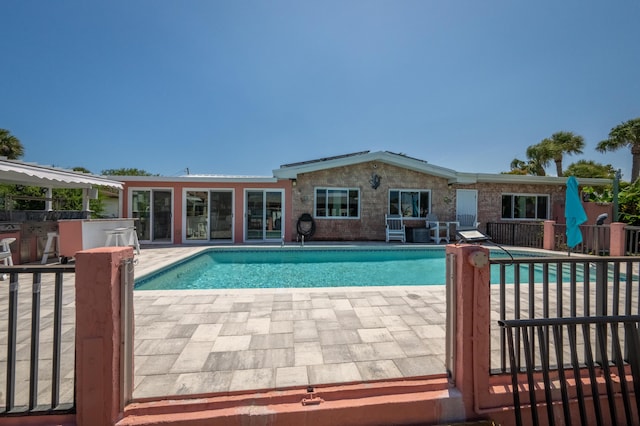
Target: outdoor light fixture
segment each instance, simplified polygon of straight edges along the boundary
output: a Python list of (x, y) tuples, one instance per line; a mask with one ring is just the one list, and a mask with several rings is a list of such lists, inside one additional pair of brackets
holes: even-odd
[(458, 239), (465, 243), (476, 243), (488, 241), (491, 239), (488, 235), (484, 234), (476, 229), (471, 230), (461, 230), (456, 232)]

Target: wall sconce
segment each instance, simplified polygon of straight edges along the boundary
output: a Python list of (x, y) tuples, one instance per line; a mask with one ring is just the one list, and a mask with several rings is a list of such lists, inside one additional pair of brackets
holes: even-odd
[(373, 190), (377, 189), (379, 187), (381, 179), (381, 177), (375, 173), (372, 173), (371, 179), (369, 181)]
[(297, 181), (298, 180), (294, 179), (292, 181), (292, 186), (295, 187), (296, 187), (297, 183)]

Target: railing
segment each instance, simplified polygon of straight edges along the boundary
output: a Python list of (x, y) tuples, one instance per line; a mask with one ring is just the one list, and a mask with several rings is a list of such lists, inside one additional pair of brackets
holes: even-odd
[[(498, 314), (501, 321), (539, 318), (617, 315), (633, 315), (640, 314), (639, 306), (640, 286), (638, 274), (640, 259), (625, 257), (586, 257), (570, 256), (565, 258), (543, 258), (491, 259), (491, 281), (498, 284), (491, 286), (491, 305)], [(499, 357), (492, 357), (491, 368), (493, 372), (507, 372), (506, 334), (492, 322), (491, 327), (492, 342), (498, 342), (500, 347), (491, 349), (499, 352)], [(516, 330), (516, 349), (520, 346), (520, 336)], [(540, 360), (534, 360), (536, 367), (541, 367)], [(516, 355), (519, 360), (522, 354), (517, 351)]]
[[(572, 253), (588, 254), (593, 255), (608, 255), (610, 246), (610, 229), (609, 225), (581, 225), (580, 228), (583, 239), (582, 243), (571, 249)], [(554, 226), (556, 239), (554, 243), (554, 250), (563, 251), (568, 251), (566, 239), (566, 224), (555, 224)]]
[(0, 371), (0, 386), (5, 385), (5, 391), (0, 393), (0, 417), (29, 414), (55, 414), (75, 412), (75, 308), (75, 298), (74, 265), (52, 265), (48, 266), (17, 266), (0, 268), (0, 274), (8, 283), (0, 283), (0, 288), (4, 287), (6, 291), (0, 292), (0, 313), (6, 318), (0, 318), (0, 351), (5, 349), (4, 371)]
[[(638, 353), (640, 346), (638, 331), (640, 315), (629, 316), (611, 316), (513, 320), (500, 320), (500, 326), (505, 330), (508, 344), (516, 421), (517, 425), (523, 425), (522, 412), (524, 407), (531, 412), (532, 425), (538, 425), (545, 412), (537, 409), (546, 406), (547, 423), (554, 426), (556, 420), (563, 419), (565, 425), (610, 424), (640, 424), (640, 359)], [(604, 381), (607, 405), (602, 404), (599, 389)], [(520, 362), (517, 352), (524, 353), (525, 365)], [(543, 362), (539, 368), (535, 362), (536, 356)], [(571, 403), (579, 409), (572, 409)], [(620, 404), (623, 409), (620, 414)]]
[(625, 226), (625, 239), (626, 247), (625, 245), (626, 254), (631, 256), (635, 256), (640, 255), (640, 227), (636, 226)]
[(491, 222), (487, 224), (487, 233), (493, 242), (502, 245), (510, 245), (524, 247), (539, 248), (543, 247), (544, 228), (542, 222), (534, 223), (508, 222)]

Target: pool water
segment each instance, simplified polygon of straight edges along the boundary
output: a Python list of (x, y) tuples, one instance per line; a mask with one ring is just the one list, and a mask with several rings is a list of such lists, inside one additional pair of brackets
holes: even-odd
[[(445, 284), (445, 248), (433, 249), (369, 250), (358, 249), (328, 250), (306, 249), (300, 250), (210, 250), (136, 282), (135, 290), (206, 289), (266, 288), (297, 288), (371, 286), (439, 285)], [(503, 252), (492, 252), (491, 257), (507, 257)], [(492, 281), (497, 272), (492, 271)]]

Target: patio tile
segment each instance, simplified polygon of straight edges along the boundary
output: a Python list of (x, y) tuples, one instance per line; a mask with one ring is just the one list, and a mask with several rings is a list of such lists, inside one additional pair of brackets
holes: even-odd
[(355, 343), (359, 343), (361, 340), (359, 335), (356, 330), (349, 330), (339, 329), (337, 330), (323, 330), (319, 332), (319, 338), (320, 344), (325, 345), (348, 344)]
[(303, 366), (297, 367), (281, 367), (276, 369), (276, 388), (282, 388), (300, 386), (307, 386), (309, 383), (307, 372), (307, 368)]
[(271, 321), (270, 324), (270, 330), (269, 332), (273, 334), (286, 333), (293, 333), (293, 321)]
[(250, 390), (269, 389), (275, 387), (275, 373), (273, 368), (263, 368), (259, 369), (237, 370), (232, 372), (230, 387), (235, 390)]
[(175, 362), (178, 357), (178, 354), (172, 354), (170, 355), (161, 355), (139, 356), (135, 356), (134, 362), (135, 370), (135, 375), (139, 375), (144, 376), (148, 375), (163, 374), (167, 372)]
[(218, 336), (222, 328), (222, 324), (201, 324), (197, 325), (195, 331), (191, 337), (192, 341), (214, 341)]
[(383, 314), (380, 308), (376, 306), (371, 306), (373, 307), (354, 307), (354, 310), (358, 316), (362, 319), (364, 317), (378, 317), (383, 315)]
[(327, 346), (323, 346), (321, 347), (323, 359), (326, 364), (341, 363), (353, 361), (353, 358), (349, 350), (349, 345), (331, 345)]
[(312, 365), (308, 367), (310, 384), (327, 384), (347, 382), (354, 382), (361, 381), (362, 377), (355, 363), (351, 362), (346, 363)]
[(173, 373), (196, 372), (201, 370), (207, 359), (210, 353), (212, 345), (211, 342), (189, 342), (184, 348), (169, 371)]
[(316, 321), (312, 320), (302, 320), (300, 321), (294, 321), (293, 326), (293, 336), (295, 342), (317, 340), (318, 338), (318, 331), (316, 327)]
[(337, 319), (336, 315), (333, 309), (329, 308), (319, 308), (317, 309), (311, 309), (309, 312), (309, 318), (312, 319), (322, 321), (336, 321)]
[(412, 327), (413, 329), (419, 337), (424, 339), (429, 338), (446, 338), (446, 333), (443, 325), (416, 325)]
[[(170, 390), (175, 389), (176, 382), (179, 376), (178, 374), (166, 374), (144, 376), (144, 378), (139, 382), (134, 391), (134, 398), (142, 398), (167, 395), (169, 389)], [(173, 390), (171, 394), (177, 394), (177, 390)]]
[(135, 355), (148, 355), (171, 354), (179, 354), (188, 342), (188, 338), (175, 338), (173, 339), (154, 339), (140, 340), (140, 344), (135, 349)]
[(224, 352), (214, 352), (210, 353), (202, 368), (203, 371), (215, 371), (232, 370), (235, 368), (237, 351), (226, 351)]
[(219, 336), (215, 341), (211, 350), (213, 352), (218, 352), (237, 351), (250, 349), (249, 348), (252, 336), (248, 335), (241, 336)]
[(376, 360), (372, 361), (356, 362), (356, 365), (361, 375), (363, 380), (377, 380), (401, 377), (401, 374), (394, 362), (390, 360)]
[(393, 360), (398, 368), (405, 377), (423, 376), (444, 373), (446, 370), (442, 356), (422, 356), (416, 357), (399, 359)]
[(247, 332), (253, 334), (268, 334), (269, 332), (271, 319), (267, 317), (268, 318), (250, 318), (247, 320), (246, 327)]
[(295, 364), (295, 357), (294, 348), (277, 348), (273, 349), (265, 350), (264, 357), (264, 367), (293, 367)]
[(147, 326), (143, 328), (138, 329), (136, 333), (136, 337), (143, 339), (163, 339), (167, 337), (171, 330), (175, 325), (173, 322), (156, 322)]
[(357, 332), (360, 336), (360, 340), (365, 343), (379, 342), (390, 341), (394, 341), (393, 337), (389, 331), (385, 328), (367, 328), (363, 329), (358, 329)]
[(295, 344), (294, 349), (294, 354), (295, 358), (294, 365), (297, 366), (304, 366), (322, 364), (323, 362), (323, 357), (321, 347), (318, 342), (301, 342)]
[(191, 394), (208, 393), (225, 392), (229, 390), (233, 373), (230, 371), (209, 371), (205, 372), (189, 373), (180, 374), (177, 378), (171, 394)]
[(394, 315), (390, 316), (384, 316), (380, 318), (385, 327), (392, 333), (400, 331), (407, 331), (411, 329), (403, 320), (400, 316)]
[(273, 334), (255, 335), (251, 336), (250, 346), (249, 344), (250, 349), (264, 349), (287, 348), (293, 347), (294, 344), (293, 333), (281, 333), (279, 334)]
[(214, 324), (217, 325), (222, 325), (218, 333), (221, 336), (233, 336), (247, 334), (251, 334), (247, 330), (247, 322), (227, 322), (223, 324)]
[(169, 338), (181, 338), (181, 337), (194, 339), (194, 334), (199, 326), (195, 324), (175, 324), (166, 337)]

